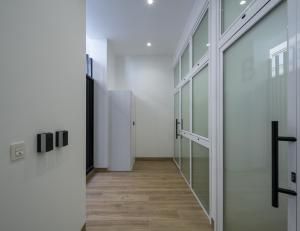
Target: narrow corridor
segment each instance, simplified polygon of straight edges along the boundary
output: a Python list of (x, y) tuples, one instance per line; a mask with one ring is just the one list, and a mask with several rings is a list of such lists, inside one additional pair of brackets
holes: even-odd
[(212, 230), (207, 217), (196, 201), (192, 193), (172, 161), (136, 161), (133, 172), (105, 172), (97, 173), (87, 184), (87, 230), (90, 231), (189, 231), (210, 231)]

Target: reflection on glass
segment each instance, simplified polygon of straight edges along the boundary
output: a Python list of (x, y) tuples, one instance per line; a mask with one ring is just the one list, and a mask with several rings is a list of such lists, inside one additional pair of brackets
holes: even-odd
[(190, 67), (189, 60), (190, 58), (189, 45), (188, 45), (183, 54), (181, 58), (181, 79), (185, 78), (189, 72)]
[(193, 116), (192, 117), (192, 121), (193, 133), (195, 133), (204, 137), (208, 138), (208, 66), (207, 66), (201, 70), (193, 79), (193, 83), (192, 106), (193, 110), (192, 111)]
[[(175, 124), (176, 122), (176, 118), (178, 123), (179, 121), (180, 123), (179, 118), (179, 92), (175, 94), (174, 101), (174, 112)], [(176, 137), (176, 134), (175, 135), (175, 162), (176, 160), (177, 164), (180, 164), (179, 157), (180, 140), (180, 137)], [(178, 128), (177, 126), (178, 130), (177, 129), (178, 133), (180, 129), (180, 124), (177, 124)], [(176, 133), (176, 131), (174, 132)]]
[(188, 182), (190, 182), (190, 142), (188, 138), (182, 137), (181, 140), (181, 166), (182, 172)]
[(226, 31), (228, 28), (234, 21), (242, 12), (243, 10), (247, 8), (247, 6), (254, 0), (222, 0), (221, 4), (222, 8), (221, 7), (222, 21), (222, 32)]
[(193, 36), (193, 65), (194, 65), (204, 56), (208, 49), (208, 12), (206, 12), (195, 33)]
[(201, 203), (204, 207), (207, 212), (209, 213), (209, 150), (206, 148), (194, 142), (192, 142), (192, 187), (197, 196)]
[(189, 96), (189, 92), (190, 86), (188, 82), (187, 84), (182, 87), (181, 96), (181, 109), (182, 128), (183, 130), (188, 131), (190, 130), (190, 116), (189, 101), (190, 97)]
[(174, 70), (174, 87), (176, 87), (178, 85), (180, 78), (179, 63), (177, 63)]
[[(275, 120), (279, 121), (279, 134), (286, 136), (287, 120), (287, 69), (288, 64), (286, 46), (282, 45), (286, 43), (287, 37), (287, 5), (285, 1), (274, 9), (224, 52), (224, 96), (224, 231), (287, 231), (287, 196), (280, 195), (280, 208), (272, 208), (271, 203), (271, 121)], [(284, 141), (280, 145), (279, 165), (280, 187), (287, 187), (288, 178), (287, 161), (287, 145)], [(278, 47), (285, 47), (284, 49), (278, 49)]]
[(271, 49), (270, 50), (271, 67), (272, 77), (275, 77), (279, 75), (284, 75), (287, 71), (286, 69), (288, 64), (284, 63), (288, 61), (287, 52), (287, 43), (286, 41), (282, 43), (278, 45), (277, 45)]

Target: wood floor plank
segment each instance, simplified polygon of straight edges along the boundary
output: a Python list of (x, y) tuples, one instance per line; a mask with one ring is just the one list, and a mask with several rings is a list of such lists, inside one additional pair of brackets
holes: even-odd
[(87, 231), (180, 231), (212, 231), (208, 219), (196, 201), (188, 187), (172, 161), (146, 161), (140, 160), (136, 162), (133, 172), (97, 172), (89, 181), (87, 185)]

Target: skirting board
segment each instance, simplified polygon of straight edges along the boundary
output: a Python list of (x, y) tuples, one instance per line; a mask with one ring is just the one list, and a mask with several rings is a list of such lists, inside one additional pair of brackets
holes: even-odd
[(95, 168), (95, 170), (94, 168), (95, 172), (108, 172), (108, 169), (106, 168)]
[(95, 174), (96, 173), (95, 169), (91, 170), (86, 176), (86, 183), (88, 183)]
[(86, 223), (85, 223), (82, 228), (81, 231), (86, 231)]
[(136, 159), (135, 157), (136, 161), (171, 161), (174, 159), (171, 157), (136, 157)]
[(211, 226), (214, 231), (215, 224), (214, 220), (215, 219), (211, 218)]
[(88, 183), (93, 177), (97, 172), (107, 172), (109, 171), (105, 168), (94, 168), (94, 169), (90, 171), (91, 172), (87, 174), (86, 179), (86, 183)]

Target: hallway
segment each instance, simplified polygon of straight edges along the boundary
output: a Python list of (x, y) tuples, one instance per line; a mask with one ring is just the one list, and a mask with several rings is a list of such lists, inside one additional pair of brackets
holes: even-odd
[(105, 172), (97, 173), (87, 184), (87, 231), (94, 231), (157, 231), (210, 231), (212, 230), (205, 214), (200, 207), (176, 167), (172, 161), (136, 161), (133, 172)]

